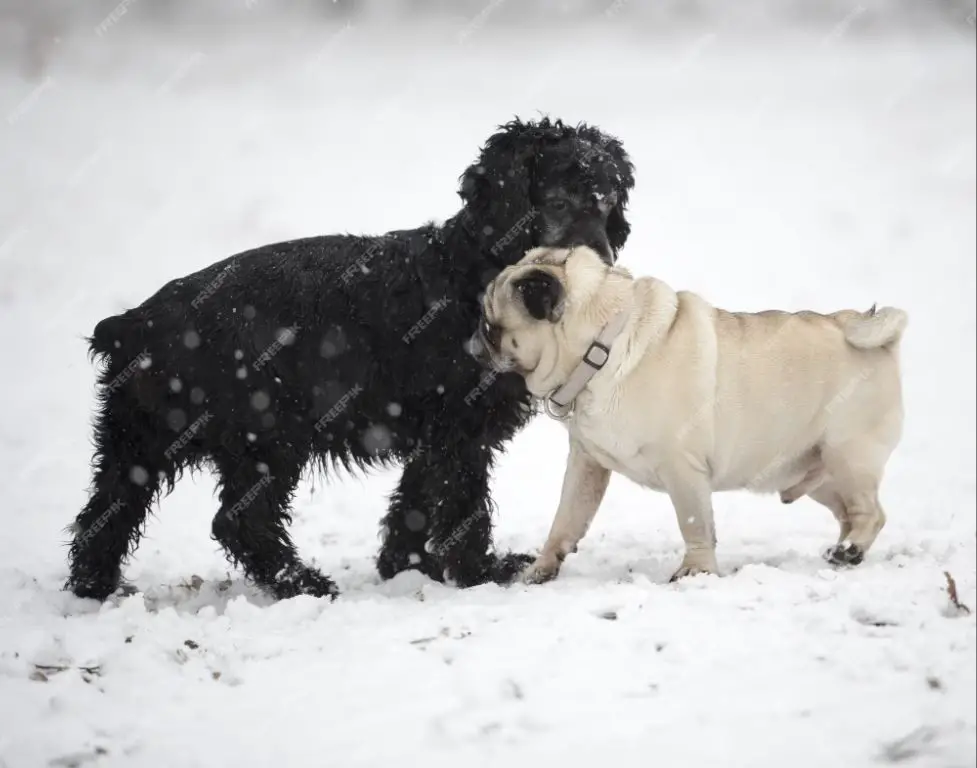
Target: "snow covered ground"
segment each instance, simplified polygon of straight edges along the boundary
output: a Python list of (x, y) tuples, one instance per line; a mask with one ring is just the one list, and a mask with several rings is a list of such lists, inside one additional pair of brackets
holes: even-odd
[[(552, 765), (813, 767), (895, 765), (953, 768), (976, 765), (977, 632), (974, 615), (953, 615), (943, 572), (954, 575), (962, 601), (975, 608), (975, 76), (973, 34), (854, 40), (843, 28), (750, 41), (708, 32), (648, 42), (621, 32), (500, 35), (477, 29), (411, 30), (384, 39), (360, 27), (268, 33), (267, 40), (151, 37), (124, 17), (97, 39), (65, 38), (47, 72), (28, 82), (12, 69), (0, 73), (0, 731), (0, 766), (440, 766)], [(668, 499), (615, 478), (589, 538), (552, 585), (451, 589), (410, 573), (380, 584), (373, 568), (378, 526), (395, 474), (310, 479), (297, 497), (293, 533), (304, 555), (336, 578), (344, 594), (335, 604), (304, 597), (275, 605), (229, 571), (209, 533), (215, 502), (209, 477), (187, 478), (162, 505), (127, 573), (142, 593), (100, 607), (65, 594), (65, 530), (86, 498), (93, 377), (82, 338), (101, 317), (139, 302), (165, 281), (252, 245), (339, 230), (381, 232), (454, 212), (457, 177), (498, 122), (538, 111), (597, 124), (622, 138), (639, 170), (626, 263), (733, 309), (866, 307), (876, 301), (905, 307), (911, 315), (903, 352), (908, 424), (882, 491), (890, 521), (864, 564), (854, 571), (832, 571), (818, 556), (837, 531), (829, 513), (807, 501), (783, 508), (775, 499), (728, 493), (716, 498), (721, 575), (667, 584), (682, 544)], [(540, 547), (556, 506), (566, 450), (563, 428), (541, 417), (516, 438), (495, 476), (499, 546), (525, 551)]]

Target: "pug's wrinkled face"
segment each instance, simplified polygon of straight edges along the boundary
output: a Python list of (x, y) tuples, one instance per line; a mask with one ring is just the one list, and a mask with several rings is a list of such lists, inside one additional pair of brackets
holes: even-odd
[(505, 269), (488, 285), (483, 301), (479, 326), (469, 342), (469, 351), (480, 363), (499, 372), (513, 371), (527, 377), (541, 368), (551, 368), (558, 343), (556, 335), (559, 321), (563, 314), (566, 297), (564, 264), (572, 250), (539, 248), (530, 251), (522, 261)]

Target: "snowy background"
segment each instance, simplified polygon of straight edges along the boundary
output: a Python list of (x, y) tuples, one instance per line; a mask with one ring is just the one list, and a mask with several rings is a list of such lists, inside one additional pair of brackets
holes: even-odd
[[(426, 766), (573, 765), (965, 768), (977, 764), (977, 634), (974, 617), (951, 609), (944, 572), (954, 575), (961, 601), (975, 608), (975, 418), (975, 53), (973, 3), (895, 0), (759, 2), (360, 2), (0, 2), (0, 609), (0, 766)], [(395, 473), (308, 479), (296, 499), (293, 533), (303, 555), (335, 577), (344, 595), (334, 603), (302, 597), (274, 605), (229, 570), (208, 532), (216, 505), (209, 476), (187, 477), (163, 503), (127, 573), (142, 593), (100, 606), (64, 594), (66, 527), (86, 499), (94, 382), (83, 339), (98, 319), (140, 302), (166, 281), (241, 250), (277, 240), (340, 231), (380, 233), (455, 212), (457, 178), (499, 122), (542, 113), (594, 123), (621, 138), (638, 168), (624, 263), (732, 309), (866, 307), (876, 301), (906, 308), (911, 317), (903, 348), (907, 426), (881, 491), (889, 521), (865, 564), (853, 571), (832, 571), (818, 555), (837, 533), (831, 514), (807, 501), (783, 508), (773, 497), (716, 496), (721, 575), (667, 585), (682, 548), (669, 500), (615, 478), (589, 538), (552, 585), (453, 590), (411, 573), (381, 584), (373, 568), (378, 526)], [(567, 448), (563, 428), (541, 417), (517, 437), (495, 474), (498, 544), (523, 551), (540, 547), (555, 511)]]

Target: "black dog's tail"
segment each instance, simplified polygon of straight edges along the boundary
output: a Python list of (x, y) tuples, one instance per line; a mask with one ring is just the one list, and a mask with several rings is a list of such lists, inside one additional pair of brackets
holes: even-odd
[(153, 351), (150, 347), (152, 325), (138, 308), (119, 315), (109, 316), (98, 323), (88, 341), (90, 359), (102, 363), (98, 378), (103, 389), (102, 398), (109, 398), (115, 393), (129, 393), (141, 407), (151, 407), (165, 396), (165, 388), (161, 389), (152, 365)]
[(130, 311), (123, 314), (111, 316), (102, 320), (96, 325), (92, 334), (87, 340), (89, 345), (89, 354), (92, 360), (102, 358), (111, 366), (113, 358), (127, 358), (137, 354), (141, 345), (144, 322), (142, 318), (134, 316), (134, 312)]

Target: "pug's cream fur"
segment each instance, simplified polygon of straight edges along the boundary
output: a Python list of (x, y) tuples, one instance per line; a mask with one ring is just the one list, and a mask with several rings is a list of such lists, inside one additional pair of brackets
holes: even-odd
[(569, 420), (570, 449), (560, 502), (547, 540), (536, 562), (523, 575), (535, 583), (556, 577), (566, 554), (574, 552), (596, 513), (613, 471), (670, 496), (687, 549), (674, 578), (718, 571), (711, 493), (737, 489), (779, 493), (784, 504), (806, 495), (831, 510), (840, 525), (839, 541), (824, 554), (831, 563), (857, 565), (872, 545), (886, 520), (877, 495), (886, 463), (900, 439), (903, 419), (898, 346), (908, 316), (900, 309), (845, 310), (826, 315), (810, 312), (736, 313), (715, 308), (693, 292), (678, 292), (651, 276), (635, 280), (625, 268), (607, 265), (588, 247), (569, 249), (536, 248), (491, 283), (484, 298), (484, 325), (472, 344), (499, 370), (519, 370), (533, 394), (542, 399), (566, 381), (600, 331), (619, 311), (629, 313), (623, 330), (611, 346), (609, 358), (577, 398)]

